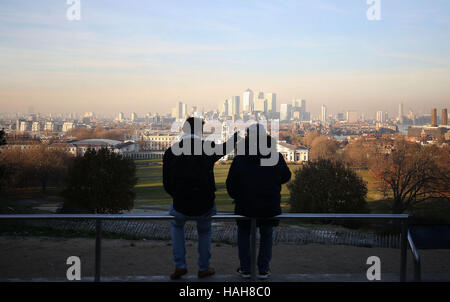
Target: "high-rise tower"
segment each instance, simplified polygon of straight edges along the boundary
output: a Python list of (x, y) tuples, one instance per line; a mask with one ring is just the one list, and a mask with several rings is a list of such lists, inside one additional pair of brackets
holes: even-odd
[(431, 118), (431, 127), (437, 127), (437, 109), (435, 108), (432, 109)]

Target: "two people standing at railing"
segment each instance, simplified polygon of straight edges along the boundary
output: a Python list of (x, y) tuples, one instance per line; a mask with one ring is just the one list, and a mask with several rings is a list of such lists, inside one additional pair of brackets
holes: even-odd
[[(280, 201), (281, 184), (290, 180), (290, 172), (281, 154), (276, 164), (271, 166), (263, 166), (259, 162), (269, 155), (263, 155), (259, 147), (259, 139), (267, 140), (272, 144), (276, 144), (266, 133), (261, 125), (255, 124), (249, 127), (246, 139), (242, 140), (236, 132), (226, 143), (218, 145), (202, 139), (203, 131), (203, 120), (191, 117), (186, 120), (183, 126), (183, 134), (180, 140), (165, 152), (163, 160), (163, 183), (165, 190), (173, 197), (173, 202), (170, 208), (170, 214), (176, 218), (171, 221), (171, 231), (175, 269), (171, 275), (171, 279), (178, 279), (187, 273), (184, 226), (187, 220), (193, 220), (197, 221), (199, 259), (198, 260), (198, 278), (214, 275), (215, 271), (210, 267), (211, 225), (211, 216), (216, 215), (215, 194), (214, 165), (220, 158), (234, 149), (237, 144), (244, 144), (245, 154), (236, 156), (231, 166), (227, 181), (227, 189), (230, 195), (235, 201), (235, 213), (250, 217), (269, 217), (281, 214)], [(272, 227), (278, 223), (266, 220), (258, 220), (261, 237), (258, 261), (259, 274), (262, 278), (270, 276), (270, 270), (269, 265), (271, 257), (272, 241)], [(238, 239), (240, 262), (238, 273), (243, 277), (249, 277), (250, 261), (249, 234), (249, 227), (248, 222), (240, 221), (238, 225)], [(249, 139), (250, 130), (257, 134), (255, 142)], [(209, 148), (217, 152), (204, 152)], [(257, 152), (248, 152), (253, 149)]]

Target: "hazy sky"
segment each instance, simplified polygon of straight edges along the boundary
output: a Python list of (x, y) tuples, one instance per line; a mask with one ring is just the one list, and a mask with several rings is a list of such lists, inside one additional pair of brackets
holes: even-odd
[(68, 21), (66, 17), (67, 0), (40, 1), (0, 0), (0, 112), (26, 111), (30, 105), (40, 112), (76, 112), (93, 111), (98, 113), (131, 112), (167, 112), (180, 100), (191, 106), (195, 104), (206, 109), (215, 109), (227, 96), (241, 95), (245, 89), (277, 93), (278, 104), (289, 102), (294, 98), (304, 98), (313, 114), (317, 114), (322, 103), (327, 104), (329, 111), (348, 110), (364, 111), (372, 117), (377, 109), (396, 113), (398, 103), (404, 101), (406, 113), (410, 108), (426, 112), (432, 107), (450, 107), (450, 0), (381, 0), (381, 21), (367, 21), (367, 0), (312, 1), (245, 1), (197, 0), (185, 1), (81, 0), (81, 21)]

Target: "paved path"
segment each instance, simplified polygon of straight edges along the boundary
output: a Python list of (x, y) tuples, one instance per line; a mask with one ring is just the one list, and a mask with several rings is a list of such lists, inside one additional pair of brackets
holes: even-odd
[[(178, 281), (171, 281), (168, 276), (128, 276), (104, 277), (100, 280), (104, 282), (186, 282), (245, 282), (250, 280), (243, 279), (236, 275), (216, 275), (202, 279), (198, 279), (196, 275), (189, 275)], [(264, 282), (368, 282), (365, 275), (355, 274), (290, 274), (286, 275), (274, 275), (268, 280), (257, 280)], [(10, 279), (0, 279), (0, 282), (64, 282), (68, 280), (62, 279), (36, 278), (26, 279), (20, 279), (12, 278)], [(426, 282), (450, 282), (450, 274), (426, 274), (421, 278)], [(381, 282), (398, 282), (399, 278), (398, 274), (393, 274), (387, 273), (381, 275)], [(87, 277), (80, 281), (92, 282), (95, 279), (92, 277)], [(409, 281), (413, 280), (413, 276), (408, 276)], [(374, 283), (378, 281), (370, 281)]]

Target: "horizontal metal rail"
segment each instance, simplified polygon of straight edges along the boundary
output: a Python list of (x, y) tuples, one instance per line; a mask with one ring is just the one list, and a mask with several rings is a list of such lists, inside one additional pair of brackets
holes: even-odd
[[(165, 220), (174, 218), (174, 216), (163, 214), (1, 214), (0, 219), (91, 219), (114, 220), (119, 220), (160, 219)], [(304, 213), (300, 214), (296, 213), (290, 213), (288, 214), (283, 214), (272, 217), (253, 217), (257, 219), (284, 219), (288, 218), (317, 219), (361, 219), (402, 220), (408, 219), (408, 214), (340, 214)], [(219, 214), (212, 216), (212, 219), (252, 219), (249, 217), (232, 214)]]
[[(291, 213), (270, 217), (247, 217), (239, 215), (229, 214), (218, 214), (210, 217), (217, 220), (228, 219), (234, 219), (251, 220), (251, 280), (256, 281), (256, 219), (334, 219), (345, 220), (349, 219), (368, 220), (399, 220), (402, 226), (401, 231), (401, 242), (400, 281), (406, 281), (406, 261), (407, 256), (406, 252), (407, 248), (408, 234), (407, 214), (334, 214), (312, 213)], [(4, 214), (0, 216), (0, 220), (17, 220), (40, 219), (56, 219), (63, 220), (92, 219), (96, 221), (95, 267), (95, 281), (100, 281), (101, 258), (101, 248), (102, 220), (170, 220), (176, 218), (172, 215), (152, 214)]]

